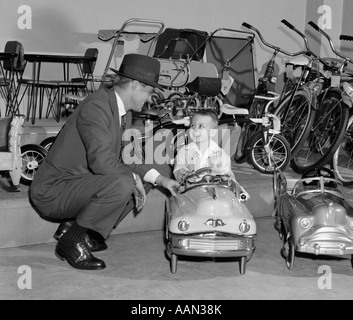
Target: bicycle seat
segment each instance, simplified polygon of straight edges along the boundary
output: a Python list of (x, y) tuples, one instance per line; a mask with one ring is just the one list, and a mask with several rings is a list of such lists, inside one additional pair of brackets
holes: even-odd
[(291, 59), (290, 58), (286, 64), (297, 65), (295, 66), (302, 65), (300, 66), (308, 65), (309, 63), (309, 59), (307, 57), (303, 56), (298, 56), (300, 57), (295, 57)]
[(244, 108), (240, 108), (233, 106), (229, 104), (222, 104), (221, 108), (220, 106), (220, 111), (226, 114), (235, 115), (248, 115), (249, 113), (248, 109)]

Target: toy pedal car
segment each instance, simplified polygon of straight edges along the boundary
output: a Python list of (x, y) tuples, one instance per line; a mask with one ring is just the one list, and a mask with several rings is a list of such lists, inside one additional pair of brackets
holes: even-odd
[(166, 211), (166, 224), (167, 254), (170, 259), (172, 273), (176, 273), (178, 256), (192, 256), (218, 258), (240, 257), (240, 273), (244, 274), (246, 270), (246, 263), (250, 260), (255, 249), (256, 225), (253, 217), (243, 202), (248, 199), (248, 195), (243, 188), (228, 175), (216, 174), (209, 168), (203, 168), (190, 175), (186, 176), (179, 193), (167, 200)]
[[(279, 171), (275, 172), (274, 189), (276, 204), (276, 218), (275, 227), (279, 233), (280, 238), (283, 239), (283, 247), (281, 252), (285, 259), (288, 269), (292, 269), (294, 263), (296, 251), (317, 255), (331, 255), (338, 256), (353, 254), (353, 209), (345, 199), (341, 184), (335, 177), (332, 171), (324, 167), (307, 172), (294, 184), (294, 188), (290, 190), (287, 185), (287, 181), (282, 172)], [(353, 259), (351, 255), (351, 263), (353, 263)]]

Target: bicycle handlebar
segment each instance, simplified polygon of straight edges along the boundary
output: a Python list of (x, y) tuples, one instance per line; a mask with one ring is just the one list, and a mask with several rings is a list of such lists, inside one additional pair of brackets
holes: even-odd
[(294, 31), (301, 36), (304, 41), (305, 46), (307, 51), (305, 53), (306, 55), (316, 57), (314, 58), (318, 58), (318, 56), (310, 49), (307, 37), (290, 23), (287, 20), (283, 19), (280, 21), (290, 29)]
[(304, 41), (307, 51), (304, 53), (308, 56), (312, 56), (319, 61), (325, 66), (330, 69), (330, 65), (325, 62), (321, 57), (316, 54), (310, 49), (307, 37), (290, 23), (286, 20), (284, 19), (280, 21), (287, 26), (289, 28), (294, 31), (302, 37)]
[(276, 52), (280, 52), (288, 56), (292, 56), (291, 57), (300, 55), (304, 54), (308, 54), (308, 52), (304, 51), (300, 51), (295, 53), (291, 53), (282, 49), (281, 48), (268, 43), (268, 42), (265, 41), (260, 31), (251, 25), (245, 22), (243, 22), (242, 25), (243, 26), (256, 32), (258, 35), (262, 43), (266, 46), (273, 49)]
[(325, 32), (318, 26), (312, 21), (309, 21), (308, 24), (327, 38), (328, 41), (333, 52), (338, 56), (344, 59), (346, 61), (350, 61), (348, 62), (353, 63), (353, 60), (346, 56), (336, 50), (333, 44), (332, 40), (329, 35)]
[(352, 41), (353, 41), (353, 36), (345, 35), (340, 35), (339, 39), (341, 40)]

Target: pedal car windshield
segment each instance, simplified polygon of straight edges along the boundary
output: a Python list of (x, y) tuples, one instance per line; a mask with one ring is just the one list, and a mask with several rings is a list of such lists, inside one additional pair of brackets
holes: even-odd
[(317, 193), (331, 193), (337, 196), (344, 198), (342, 187), (341, 183), (338, 180), (326, 177), (321, 176), (319, 177), (315, 177), (305, 178), (298, 180), (293, 190), (293, 197), (297, 197), (301, 195), (312, 193), (316, 194)]

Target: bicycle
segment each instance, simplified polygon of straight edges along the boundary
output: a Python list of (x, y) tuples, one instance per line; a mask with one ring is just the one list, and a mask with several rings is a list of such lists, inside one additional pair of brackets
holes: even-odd
[[(292, 158), (296, 155), (308, 138), (309, 134), (314, 122), (316, 109), (316, 102), (318, 94), (321, 91), (322, 85), (319, 81), (320, 77), (320, 73), (318, 69), (318, 63), (325, 65), (325, 62), (310, 49), (307, 37), (290, 23), (284, 19), (280, 21), (289, 28), (294, 31), (303, 39), (306, 50), (301, 52), (302, 56), (298, 58), (291, 59), (286, 64), (286, 80), (281, 94), (280, 101), (277, 106), (274, 114), (280, 118), (282, 126), (281, 130), (282, 134), (287, 140), (291, 147), (291, 152)], [(295, 74), (300, 67), (300, 74)]]
[(320, 77), (320, 84), (323, 86), (318, 90), (316, 98), (312, 105), (316, 109), (314, 122), (308, 137), (300, 149), (291, 161), (291, 166), (295, 172), (300, 173), (322, 166), (328, 163), (342, 141), (347, 125), (349, 114), (349, 109), (352, 105), (351, 101), (340, 81), (342, 75), (347, 61), (352, 62), (350, 58), (342, 54), (336, 50), (330, 37), (313, 22), (310, 20), (309, 25), (326, 37), (333, 52), (343, 60), (332, 58), (323, 58), (319, 61), (324, 61), (323, 72)]
[(353, 186), (353, 115), (351, 115), (349, 119), (343, 140), (337, 149), (333, 156), (332, 163), (332, 168), (336, 175), (339, 181), (340, 180), (344, 186)]
[[(267, 91), (272, 90), (277, 79), (274, 68), (275, 60), (278, 53), (281, 53), (291, 57), (294, 57), (308, 53), (305, 51), (300, 51), (295, 53), (291, 53), (266, 42), (259, 30), (244, 21), (243, 26), (254, 31), (258, 34), (259, 38), (264, 45), (274, 50), (272, 56), (266, 66), (265, 72), (263, 77), (259, 78), (258, 84), (256, 88), (249, 104), (249, 116), (253, 118), (261, 117), (264, 112), (265, 102), (264, 100), (255, 98), (257, 96), (265, 96)], [(242, 126), (242, 130), (240, 135), (236, 153), (234, 157), (235, 161), (239, 163), (244, 162), (246, 159), (249, 139), (260, 127), (252, 123), (248, 123)], [(291, 116), (292, 122), (292, 126), (297, 131), (301, 128), (308, 126), (311, 118), (310, 108), (310, 104), (297, 104), (299, 106)], [(277, 100), (279, 105), (283, 99), (288, 99), (284, 101), (293, 101), (293, 96), (290, 97), (287, 91), (287, 84)], [(281, 133), (290, 144), (292, 154), (296, 146), (293, 142), (293, 138), (289, 134), (283, 135), (283, 127)], [(301, 132), (297, 132), (295, 137), (298, 141), (303, 136)], [(297, 92), (297, 87), (292, 89), (293, 94)], [(293, 123), (295, 119), (298, 123)], [(285, 132), (289, 132), (287, 129)]]
[[(341, 181), (344, 186), (353, 186), (353, 109), (350, 110), (350, 115), (347, 126), (344, 136), (343, 140), (337, 149), (333, 156), (332, 163), (332, 168), (335, 173), (337, 178)], [(342, 83), (345, 88), (345, 91), (352, 100), (353, 98), (353, 86), (349, 82), (352, 82), (353, 80), (353, 74), (347, 74), (348, 78), (348, 82)], [(344, 40), (353, 41), (353, 37), (346, 35), (341, 35), (339, 40)]]

